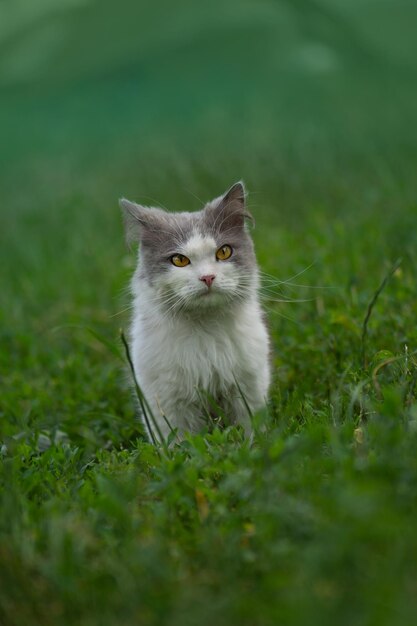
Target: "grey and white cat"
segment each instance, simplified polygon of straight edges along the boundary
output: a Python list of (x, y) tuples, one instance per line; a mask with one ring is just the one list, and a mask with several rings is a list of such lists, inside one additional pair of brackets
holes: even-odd
[[(180, 438), (188, 431), (196, 432), (207, 423), (207, 410), (213, 415), (213, 406), (217, 406), (230, 422), (241, 424), (248, 435), (251, 430), (249, 410), (255, 411), (265, 405), (270, 379), (269, 340), (258, 296), (258, 272), (253, 243), (244, 222), (251, 217), (245, 206), (245, 189), (242, 182), (237, 182), (223, 195), (210, 202), (199, 212), (169, 213), (160, 209), (141, 206), (125, 199), (119, 201), (124, 213), (128, 241), (140, 241), (138, 264), (132, 280), (133, 316), (130, 334), (130, 347), (135, 374), (163, 437), (168, 437), (171, 427), (176, 429)], [(153, 435), (158, 439), (158, 428), (151, 424)]]

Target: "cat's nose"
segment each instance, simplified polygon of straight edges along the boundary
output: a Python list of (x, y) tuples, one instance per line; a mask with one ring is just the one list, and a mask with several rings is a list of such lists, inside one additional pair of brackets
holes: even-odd
[(204, 276), (200, 276), (200, 280), (206, 283), (207, 287), (211, 287), (212, 284), (216, 276), (214, 275), (202, 275)]

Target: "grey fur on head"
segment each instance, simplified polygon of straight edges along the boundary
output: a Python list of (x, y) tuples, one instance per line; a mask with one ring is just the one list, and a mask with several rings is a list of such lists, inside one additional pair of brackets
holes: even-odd
[(170, 213), (159, 208), (140, 205), (125, 198), (119, 199), (119, 204), (122, 210), (124, 219), (126, 238), (128, 245), (139, 241), (145, 244), (155, 242), (160, 239), (160, 235), (167, 231), (177, 232), (182, 229), (184, 237), (193, 229), (198, 228), (199, 223), (204, 223), (204, 227), (210, 231), (218, 233), (233, 228), (243, 228), (246, 218), (254, 223), (253, 217), (246, 209), (246, 191), (243, 181), (238, 181), (225, 194), (207, 203), (203, 209), (192, 213), (188, 212)]
[(124, 217), (127, 245), (139, 242), (142, 270), (149, 275), (149, 279), (166, 268), (167, 259), (178, 252), (182, 245), (195, 233), (212, 236), (219, 247), (226, 243), (234, 247), (235, 253), (231, 261), (239, 265), (244, 269), (248, 269), (255, 263), (255, 259), (252, 241), (245, 227), (245, 220), (254, 220), (246, 208), (246, 192), (243, 182), (238, 181), (224, 194), (207, 203), (200, 211), (171, 213), (158, 208), (142, 206), (123, 198), (120, 202)]

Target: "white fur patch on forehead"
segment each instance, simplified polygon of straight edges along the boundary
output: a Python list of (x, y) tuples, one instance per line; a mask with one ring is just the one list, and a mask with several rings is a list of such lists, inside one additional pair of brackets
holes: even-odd
[(216, 249), (216, 243), (214, 239), (209, 236), (201, 235), (200, 233), (194, 232), (192, 236), (183, 244), (182, 248), (184, 253), (187, 257), (196, 259), (196, 260), (204, 258), (215, 253)]

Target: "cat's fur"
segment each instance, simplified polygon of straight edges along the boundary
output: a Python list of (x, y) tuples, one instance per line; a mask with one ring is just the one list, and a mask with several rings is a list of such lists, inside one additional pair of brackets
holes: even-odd
[[(210, 202), (199, 212), (168, 213), (160, 209), (141, 206), (124, 199), (120, 201), (124, 214), (128, 240), (140, 242), (138, 266), (132, 280), (133, 314), (130, 336), (131, 355), (137, 380), (149, 404), (162, 435), (166, 437), (170, 431), (168, 423), (177, 430), (180, 437), (187, 431), (196, 432), (204, 426), (209, 414), (214, 415), (216, 405), (228, 421), (240, 424), (250, 434), (250, 417), (248, 409), (255, 411), (265, 404), (270, 379), (269, 340), (258, 296), (258, 272), (252, 240), (244, 223), (250, 216), (245, 207), (245, 188), (239, 181), (224, 195)], [(216, 259), (216, 251), (225, 244), (232, 247), (233, 255), (223, 262)], [(175, 267), (169, 258), (178, 253), (188, 257), (191, 263), (185, 267)], [(206, 275), (216, 276), (211, 287), (200, 279)], [(151, 425), (154, 436), (158, 439), (158, 429)]]

